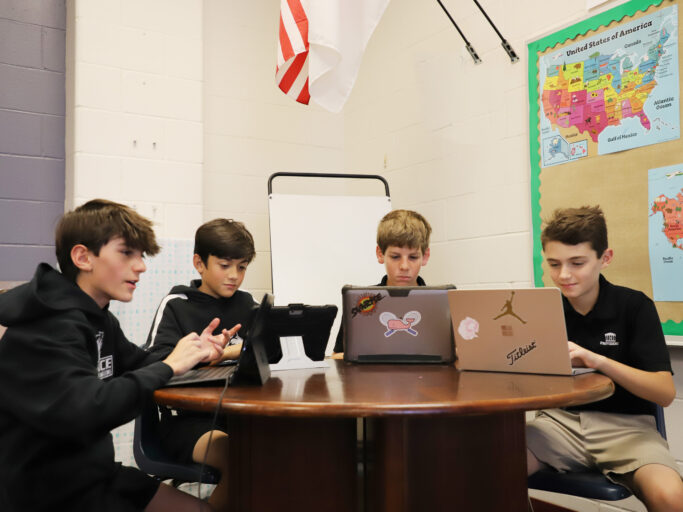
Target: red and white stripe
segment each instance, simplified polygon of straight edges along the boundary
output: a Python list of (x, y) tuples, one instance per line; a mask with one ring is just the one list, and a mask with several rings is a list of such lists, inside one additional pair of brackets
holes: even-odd
[(309, 50), (308, 33), (307, 0), (281, 0), (281, 4), (276, 79), (279, 88), (286, 94), (300, 103), (308, 104), (310, 99), (308, 73), (308, 60)]

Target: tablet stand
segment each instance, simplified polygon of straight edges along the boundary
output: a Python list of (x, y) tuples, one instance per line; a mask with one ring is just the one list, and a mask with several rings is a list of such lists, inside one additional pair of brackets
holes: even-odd
[(315, 368), (328, 368), (329, 364), (325, 361), (312, 361), (305, 353), (303, 345), (303, 340), (301, 336), (288, 336), (286, 337), (280, 337), (282, 356), (281, 360), (277, 363), (269, 365), (271, 371), (298, 369)]

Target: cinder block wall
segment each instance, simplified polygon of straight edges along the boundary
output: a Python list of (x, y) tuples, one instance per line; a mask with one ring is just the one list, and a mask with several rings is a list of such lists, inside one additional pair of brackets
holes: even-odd
[(99, 2), (88, 0), (69, 0), (68, 4), (66, 158), (66, 199), (68, 209), (95, 197), (104, 197), (131, 205), (155, 222), (158, 237), (190, 238), (202, 220), (203, 115), (202, 108), (202, 1), (114, 0)]
[(37, 263), (41, 261), (55, 263), (53, 230), (56, 220), (63, 212), (64, 196), (65, 38), (66, 10), (64, 0), (46, 0), (42, 2), (19, 0), (0, 0), (0, 135), (0, 246), (0, 281), (23, 281), (31, 277)]

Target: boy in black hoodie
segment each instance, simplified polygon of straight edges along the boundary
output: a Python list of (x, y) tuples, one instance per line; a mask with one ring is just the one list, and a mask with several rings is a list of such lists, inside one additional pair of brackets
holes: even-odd
[[(248, 293), (239, 289), (244, 279), (247, 267), (255, 255), (253, 237), (242, 223), (229, 219), (217, 218), (204, 224), (196, 230), (193, 263), (202, 279), (191, 281), (190, 286), (180, 285), (173, 287), (170, 292), (161, 302), (154, 319), (146, 345), (150, 352), (165, 355), (171, 351), (179, 338), (197, 329), (215, 317), (219, 318), (222, 326), (234, 326), (225, 340), (226, 344), (222, 359), (236, 359), (241, 348), (241, 341), (239, 337), (230, 338), (241, 326), (249, 323), (255, 304), (253, 297)], [(220, 470), (221, 478), (209, 501), (213, 508), (221, 511), (227, 507), (227, 438), (225, 419), (221, 418), (217, 426), (213, 422), (213, 414), (161, 408), (160, 436), (162, 444), (167, 452), (182, 462), (204, 462)]]
[(56, 231), (56, 251), (61, 273), (44, 263), (39, 265), (31, 281), (0, 295), (0, 324), (8, 327), (0, 343), (0, 510), (7, 512), (60, 510), (79, 511), (105, 511), (210, 510), (208, 505), (185, 493), (156, 481), (138, 470), (115, 462), (111, 430), (135, 418), (155, 390), (163, 385), (174, 375), (181, 375), (200, 362), (209, 362), (220, 358), (225, 336), (211, 336), (219, 324), (216, 318), (198, 335), (194, 332), (179, 340), (175, 349), (166, 355), (149, 354), (126, 339), (116, 319), (108, 310), (110, 300), (130, 301), (141, 273), (145, 271), (144, 254), (156, 254), (159, 250), (150, 221), (126, 206), (104, 200), (93, 200), (62, 216)]

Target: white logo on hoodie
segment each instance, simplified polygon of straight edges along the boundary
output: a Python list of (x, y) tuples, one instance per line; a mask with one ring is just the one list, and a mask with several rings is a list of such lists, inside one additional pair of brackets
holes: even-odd
[(113, 376), (113, 356), (109, 355), (110, 356), (101, 357), (101, 352), (103, 344), (104, 332), (99, 330), (96, 336), (96, 340), (98, 351), (98, 378), (103, 379)]

